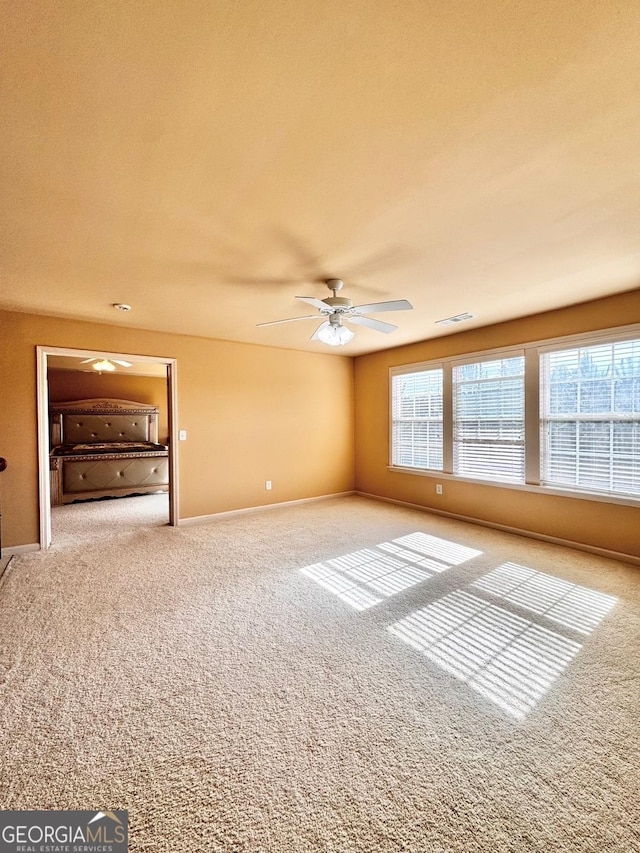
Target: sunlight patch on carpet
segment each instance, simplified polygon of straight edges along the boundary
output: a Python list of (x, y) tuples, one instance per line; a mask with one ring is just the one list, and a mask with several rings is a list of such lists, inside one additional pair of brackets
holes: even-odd
[(458, 590), (439, 599), (390, 626), (387, 630), (424, 655), (430, 660), (517, 719), (522, 719), (533, 709), (581, 648), (579, 644), (462, 590)]
[(542, 616), (554, 622), (583, 634), (590, 634), (605, 616), (611, 611), (617, 602), (617, 598), (569, 582), (515, 563), (508, 562), (472, 583), (471, 586)]
[(334, 594), (357, 610), (364, 610), (381, 602), (385, 599), (412, 587), (439, 573), (480, 555), (480, 551), (447, 540), (417, 532), (399, 538), (310, 565), (298, 570), (303, 574)]
[(393, 540), (394, 544), (404, 546), (417, 553), (431, 556), (439, 559), (451, 566), (461, 564), (477, 556), (481, 555), (481, 551), (462, 545), (458, 543), (421, 532), (416, 532)]

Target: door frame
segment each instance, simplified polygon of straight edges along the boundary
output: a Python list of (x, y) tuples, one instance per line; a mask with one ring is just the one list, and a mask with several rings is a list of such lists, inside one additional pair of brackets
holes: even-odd
[(179, 517), (178, 458), (176, 435), (177, 425), (177, 359), (126, 353), (119, 353), (71, 348), (37, 346), (37, 423), (39, 490), (39, 535), (40, 549), (48, 549), (52, 543), (49, 461), (50, 446), (49, 427), (47, 367), (48, 356), (68, 356), (80, 358), (105, 357), (109, 359), (122, 359), (134, 362), (142, 362), (166, 365), (168, 391), (169, 465), (169, 526), (177, 526)]

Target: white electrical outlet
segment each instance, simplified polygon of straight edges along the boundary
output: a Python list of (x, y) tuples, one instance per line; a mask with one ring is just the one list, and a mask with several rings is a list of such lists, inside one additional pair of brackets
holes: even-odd
[(265, 489), (267, 490), (271, 490), (272, 488), (272, 481), (270, 480), (266, 480), (265, 483)]
[(443, 494), (443, 488), (442, 484), (436, 484), (436, 494), (441, 495)]

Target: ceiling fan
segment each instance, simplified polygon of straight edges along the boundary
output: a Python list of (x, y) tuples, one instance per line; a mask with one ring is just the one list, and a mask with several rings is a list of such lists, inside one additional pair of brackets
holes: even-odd
[[(327, 319), (318, 326), (311, 338), (332, 346), (344, 345), (353, 339), (355, 333), (343, 325), (343, 319), (352, 324), (364, 326), (387, 334), (397, 329), (395, 325), (364, 316), (364, 314), (391, 311), (410, 310), (414, 307), (406, 300), (395, 300), (354, 306), (351, 300), (337, 295), (342, 289), (345, 283), (340, 279), (326, 279), (325, 283), (333, 295), (322, 300), (312, 297), (297, 296), (295, 298), (318, 309)], [(257, 324), (261, 327), (309, 319), (317, 319), (317, 315), (307, 315), (303, 316)]]
[(132, 363), (122, 360), (114, 359), (110, 360), (103, 357), (98, 357), (96, 358), (89, 358), (79, 362), (82, 364), (92, 363), (93, 369), (100, 372), (106, 371), (107, 372), (112, 372), (116, 370), (116, 364), (127, 368), (132, 366)]

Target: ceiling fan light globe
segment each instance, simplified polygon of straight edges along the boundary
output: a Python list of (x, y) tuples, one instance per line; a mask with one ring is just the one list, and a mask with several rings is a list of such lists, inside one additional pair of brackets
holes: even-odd
[(93, 369), (97, 371), (104, 372), (104, 371), (111, 372), (115, 371), (115, 365), (107, 359), (103, 359), (97, 361), (93, 363)]
[(355, 336), (351, 330), (341, 325), (330, 325), (320, 329), (317, 336), (320, 341), (331, 346), (338, 346), (346, 344), (352, 340)]

